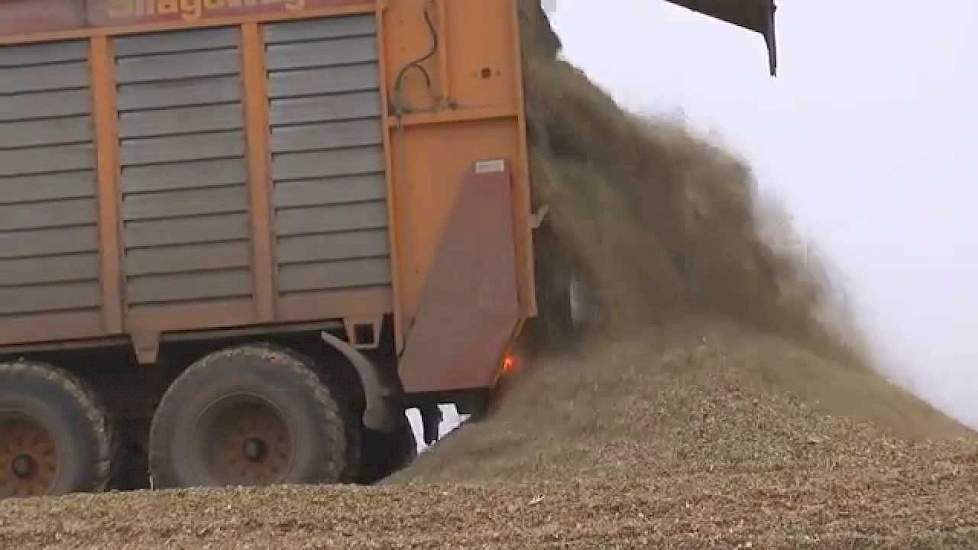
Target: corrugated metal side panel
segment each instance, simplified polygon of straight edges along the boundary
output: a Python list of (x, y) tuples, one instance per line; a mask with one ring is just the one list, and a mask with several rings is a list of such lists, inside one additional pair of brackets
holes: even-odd
[(29, 314), (50, 314), (66, 312), (96, 312), (101, 306), (98, 242), (94, 137), (87, 41), (74, 41), (37, 45), (0, 47), (0, 319)]
[(123, 234), (125, 250), (126, 295), (130, 308), (250, 297), (252, 293), (248, 182), (241, 76), (240, 31), (234, 27), (131, 36), (115, 40), (119, 89), (119, 109)]
[(273, 24), (265, 26), (269, 86), (276, 245), (277, 279), (279, 291), (285, 295), (367, 288), (385, 288), (391, 285), (391, 273), (385, 165), (375, 18), (369, 15)]

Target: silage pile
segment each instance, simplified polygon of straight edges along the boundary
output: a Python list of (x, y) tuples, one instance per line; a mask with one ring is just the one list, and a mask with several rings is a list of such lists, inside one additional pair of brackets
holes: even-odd
[[(576, 476), (650, 479), (682, 472), (863, 467), (868, 463), (929, 463), (932, 449), (971, 443), (946, 441), (971, 436), (969, 431), (875, 373), (866, 359), (857, 330), (833, 301), (831, 285), (821, 269), (770, 246), (761, 233), (772, 223), (789, 233), (776, 208), (761, 203), (747, 165), (676, 124), (628, 115), (582, 73), (558, 57), (559, 42), (534, 1), (523, 2), (533, 168), (537, 203), (550, 206), (546, 239), (559, 247), (596, 293), (600, 317), (582, 353), (560, 353), (569, 346), (557, 330), (536, 329), (549, 351), (486, 421), (472, 424), (395, 480), (404, 483), (561, 480)], [(543, 257), (542, 296), (549, 296), (546, 264), (553, 258)], [(939, 443), (911, 442), (920, 439), (945, 440)], [(548, 320), (545, 298), (543, 324)]]
[[(762, 203), (747, 165), (674, 123), (640, 118), (623, 111), (582, 73), (557, 57), (559, 43), (533, 0), (523, 2), (532, 157), (537, 204), (551, 208), (543, 239), (553, 255), (540, 258), (543, 319), (531, 334), (543, 343), (544, 353), (486, 420), (469, 425), (390, 481), (419, 488), (437, 482), (519, 487), (543, 483), (552, 490), (576, 485), (598, 507), (643, 500), (639, 532), (655, 543), (688, 546), (758, 544), (763, 547), (831, 546), (972, 547), (978, 544), (978, 519), (969, 512), (978, 504), (978, 450), (973, 433), (878, 375), (867, 358), (859, 333), (834, 298), (830, 279), (817, 265), (773, 248), (764, 237), (765, 230), (792, 231), (775, 206)], [(585, 344), (573, 346), (547, 313), (560, 310), (561, 269), (547, 269), (549, 263), (575, 266), (597, 298), (598, 317)]]

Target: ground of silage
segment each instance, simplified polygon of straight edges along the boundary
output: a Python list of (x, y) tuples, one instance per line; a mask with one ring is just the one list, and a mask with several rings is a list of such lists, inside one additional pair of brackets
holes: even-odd
[[(835, 416), (809, 395), (804, 399), (764, 373), (771, 369), (798, 374), (808, 368), (833, 369), (777, 340), (724, 329), (693, 338), (686, 336), (605, 347), (570, 365), (557, 365), (528, 378), (508, 396), (496, 417), (465, 427), (390, 482), (376, 487), (287, 487), (266, 489), (130, 493), (0, 502), (0, 548), (739, 548), (978, 548), (978, 446), (967, 431), (924, 409), (913, 413), (920, 426), (931, 426), (935, 439), (907, 438), (894, 423), (913, 423), (894, 410), (891, 418), (872, 408), (876, 421)], [(884, 401), (906, 399), (894, 389), (880, 386), (851, 394)]]

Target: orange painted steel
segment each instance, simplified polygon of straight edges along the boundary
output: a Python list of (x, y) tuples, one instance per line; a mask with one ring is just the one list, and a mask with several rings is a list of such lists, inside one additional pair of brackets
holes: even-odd
[(120, 196), (119, 185), (120, 177), (118, 131), (116, 78), (110, 41), (104, 37), (96, 37), (91, 40), (90, 61), (94, 118), (98, 121), (96, 130), (98, 189), (97, 193), (99, 205), (100, 272), (105, 332), (118, 335), (123, 330), (123, 306), (120, 223)]
[[(403, 327), (403, 313), (401, 295), (401, 277), (400, 270), (396, 268), (392, 270), (392, 283), (391, 308), (394, 314), (395, 330), (394, 338), (396, 351), (399, 353), (403, 350), (405, 337)], [(375, 18), (378, 23), (377, 31), (378, 68), (381, 75), (388, 74), (388, 64), (386, 52), (386, 33), (382, 23), (387, 2), (378, 2), (375, 11)], [(384, 129), (383, 134), (383, 142), (385, 154), (384, 168), (387, 175), (386, 182), (386, 187), (389, 204), (393, 205), (397, 203), (397, 191), (395, 185), (395, 180), (392, 176), (394, 167), (391, 154), (392, 146), (392, 133)], [(398, 220), (393, 207), (388, 207), (388, 234), (390, 246), (390, 258), (393, 266), (398, 266), (401, 257), (400, 236), (397, 228)], [(381, 96), (381, 112), (385, 114), (391, 112), (390, 100), (387, 92), (390, 88), (385, 78), (381, 78), (382, 91)]]
[[(171, 332), (392, 316), (397, 348), (402, 350), (410, 344), (412, 327), (423, 309), (433, 275), (440, 280), (446, 273), (432, 273), (461, 191), (478, 161), (501, 160), (508, 166), (508, 210), (513, 220), (499, 227), (512, 242), (511, 257), (500, 261), (514, 266), (515, 318), (511, 331), (535, 314), (530, 193), (517, 0), (90, 0), (85, 10), (74, 0), (8, 0), (0, 5), (0, 46), (88, 39), (90, 44), (94, 123), (98, 157), (101, 315), (64, 313), (0, 320), (0, 346), (96, 339), (127, 333), (140, 342)], [(122, 243), (120, 147), (113, 46), (115, 37), (211, 27), (239, 28), (248, 183), (253, 294), (251, 298), (150, 306), (125, 304), (126, 282)], [(386, 174), (392, 285), (388, 288), (365, 288), (293, 296), (278, 289), (268, 79), (263, 29), (265, 24), (354, 15), (372, 16), (376, 20), (384, 159)], [(491, 380), (492, 374), (483, 374), (458, 380)], [(488, 361), (497, 362), (506, 350), (502, 346)], [(440, 389), (436, 384), (414, 384), (428, 391)], [(471, 304), (458, 304), (463, 314)]]
[(276, 301), (273, 246), (270, 166), (271, 158), (267, 128), (269, 128), (267, 75), (264, 58), (265, 45), (259, 26), (254, 23), (246, 23), (242, 29), (242, 62), (248, 149), (251, 228), (253, 251), (252, 264), (257, 317), (261, 322), (270, 322), (275, 320)]
[[(510, 159), (514, 168), (514, 220), (518, 256), (521, 315), (534, 315), (529, 185), (526, 152), (526, 137), (522, 120), (523, 104), (518, 22), (515, 2), (444, 1), (446, 36), (450, 37), (450, 51), (443, 57), (450, 65), (430, 72), (434, 84), (429, 92), (415, 72), (410, 74), (408, 91), (403, 95), (409, 114), (389, 117), (393, 171), (397, 241), (403, 254), (398, 264), (400, 279), (400, 305), (405, 326), (410, 326), (418, 312), (428, 274), (465, 174), (470, 171), (472, 162), (487, 159)], [(401, 68), (429, 48), (427, 32), (417, 24), (427, 0), (407, 0), (391, 3), (383, 18), (387, 64), (386, 83), (393, 85)], [(445, 96), (446, 89), (451, 89), (452, 96)]]

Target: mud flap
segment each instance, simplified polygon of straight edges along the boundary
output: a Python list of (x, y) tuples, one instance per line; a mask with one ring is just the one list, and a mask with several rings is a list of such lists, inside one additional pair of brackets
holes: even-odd
[(443, 233), (441, 243), (429, 273), (420, 308), (408, 335), (399, 366), (400, 375), (406, 394), (487, 388), (496, 380), (505, 353), (519, 324), (520, 318), (517, 279), (511, 168), (503, 161), (479, 162), (462, 182), (454, 208)]

